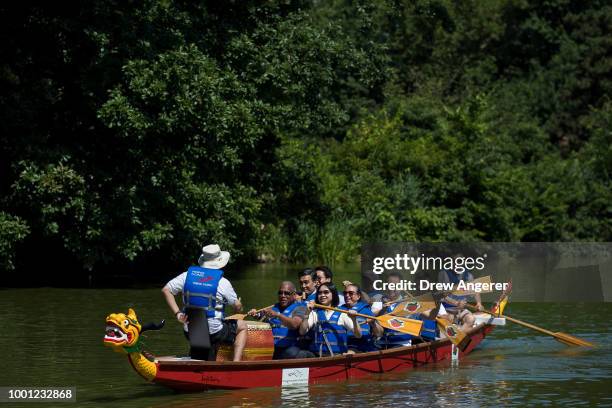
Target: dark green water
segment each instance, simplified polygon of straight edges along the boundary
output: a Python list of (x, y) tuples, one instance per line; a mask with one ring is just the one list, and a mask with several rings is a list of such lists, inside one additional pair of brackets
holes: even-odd
[[(610, 323), (612, 304), (511, 304), (507, 310), (510, 315), (554, 330), (574, 334), (597, 343), (600, 347), (590, 350), (569, 348), (551, 339), (515, 325), (498, 328), (478, 349), (454, 367), (447, 363), (398, 374), (374, 377), (367, 381), (356, 381), (311, 387), (303, 390), (257, 389), (234, 391), (214, 391), (196, 394), (177, 394), (162, 387), (146, 383), (130, 367), (126, 357), (115, 353), (102, 345), (105, 316), (112, 312), (125, 312), (133, 306), (142, 322), (167, 319), (166, 329), (148, 333), (145, 342), (148, 349), (159, 355), (186, 353), (187, 347), (179, 324), (174, 321), (158, 288), (142, 289), (43, 289), (0, 289), (0, 344), (5, 353), (4, 366), (0, 372), (0, 386), (73, 386), (77, 388), (77, 402), (64, 406), (163, 407), (204, 407), (297, 405), (314, 407), (364, 404), (380, 407), (405, 405), (422, 406), (612, 406), (612, 347)], [(278, 282), (287, 277), (293, 280), (296, 269), (259, 265), (229, 277), (247, 307), (265, 306), (274, 302)], [(338, 268), (338, 279), (360, 280), (358, 266)], [(33, 406), (58, 406), (56, 402), (37, 403)], [(1, 408), (10, 404), (0, 403)]]

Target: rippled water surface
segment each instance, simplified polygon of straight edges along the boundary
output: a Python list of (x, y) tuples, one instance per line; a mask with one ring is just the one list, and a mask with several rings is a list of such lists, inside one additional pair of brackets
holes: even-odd
[[(114, 353), (102, 345), (105, 316), (111, 312), (124, 311), (133, 306), (142, 322), (169, 319), (166, 329), (146, 334), (146, 347), (157, 354), (184, 354), (188, 350), (179, 325), (174, 322), (158, 288), (142, 289), (44, 289), (0, 289), (0, 344), (5, 352), (4, 367), (0, 372), (0, 386), (76, 386), (78, 403), (64, 406), (165, 407), (188, 407), (267, 406), (290, 405), (315, 407), (365, 404), (377, 407), (398, 406), (566, 406), (612, 406), (612, 345), (609, 326), (612, 304), (511, 304), (506, 311), (512, 316), (557, 331), (573, 334), (597, 343), (597, 349), (571, 349), (550, 338), (512, 324), (497, 329), (471, 354), (453, 368), (448, 362), (402, 373), (381, 375), (364, 380), (314, 386), (307, 389), (266, 388), (234, 391), (213, 391), (194, 394), (178, 394), (159, 386), (146, 383), (132, 370), (125, 356)], [(264, 306), (273, 302), (278, 282), (286, 277), (293, 279), (294, 270), (257, 266), (231, 279), (247, 307)], [(342, 279), (359, 280), (357, 267), (340, 274)], [(34, 406), (59, 406), (39, 403)], [(0, 408), (9, 404), (0, 402)]]

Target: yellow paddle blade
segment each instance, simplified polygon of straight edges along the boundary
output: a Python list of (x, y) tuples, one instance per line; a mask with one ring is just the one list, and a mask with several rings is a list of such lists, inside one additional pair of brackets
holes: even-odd
[(502, 301), (500, 302), (495, 311), (495, 313), (497, 313), (499, 315), (503, 314), (505, 308), (508, 302), (508, 297), (504, 297)]
[(565, 333), (557, 332), (554, 335), (555, 339), (565, 344), (571, 346), (592, 347), (596, 346), (594, 344), (589, 342)]
[[(568, 334), (559, 332), (553, 332), (551, 331), (527, 322), (525, 322), (507, 315), (499, 314), (492, 312), (487, 311), (483, 311), (483, 312), (493, 316), (498, 316), (506, 319), (506, 320), (523, 326), (539, 332), (553, 337), (562, 343), (571, 346), (595, 347), (595, 344), (578, 338)], [(468, 304), (467, 307), (471, 310), (476, 310), (475, 306)]]
[(512, 280), (509, 280), (507, 284), (508, 284), (506, 288), (502, 293), (497, 301), (493, 306), (491, 310), (499, 316), (502, 315), (509, 300), (509, 296), (512, 290)]
[(470, 337), (465, 334), (456, 324), (450, 322), (443, 318), (438, 317), (436, 320), (439, 326), (441, 332), (445, 333), (446, 335), (451, 341), (454, 344), (462, 351), (464, 351), (471, 341)]
[(421, 320), (408, 319), (388, 314), (376, 318), (380, 325), (388, 329), (398, 331), (404, 333), (410, 334), (414, 336), (420, 336), (421, 331), (423, 323)]
[(417, 299), (407, 300), (403, 302), (397, 304), (393, 310), (389, 313), (395, 316), (406, 317), (432, 309), (436, 307), (436, 304), (432, 296), (432, 300), (421, 300)]

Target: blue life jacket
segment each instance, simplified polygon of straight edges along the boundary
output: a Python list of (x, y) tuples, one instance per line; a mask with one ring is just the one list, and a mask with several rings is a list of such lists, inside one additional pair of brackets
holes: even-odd
[(408, 317), (415, 320), (420, 320), (424, 322), (421, 329), (420, 335), (424, 340), (429, 341), (434, 341), (439, 334), (437, 327), (437, 323), (435, 320), (431, 320), (423, 318), (423, 315), (419, 314), (415, 314)]
[(338, 323), (341, 313), (336, 311), (330, 316), (329, 320), (326, 318), (325, 311), (321, 309), (316, 310), (318, 321), (317, 326), (318, 326), (315, 332), (315, 338), (313, 343), (311, 343), (310, 350), (316, 354), (322, 355), (339, 354), (346, 352), (348, 350), (347, 345), (347, 332), (345, 328)]
[(316, 290), (314, 291), (306, 297), (305, 302), (314, 301), (316, 300)]
[[(449, 270), (445, 270), (450, 282), (454, 284), (454, 288), (456, 289), (458, 284), (462, 281), (468, 282), (474, 278), (469, 271), (466, 271), (460, 275), (454, 272)], [(467, 301), (469, 299), (469, 295), (455, 295), (451, 294), (447, 297), (457, 301), (465, 300)], [(446, 302), (441, 302), (445, 308), (451, 307), (450, 308), (457, 306)]]
[[(280, 318), (275, 317), (268, 320), (268, 321), (272, 329), (275, 347), (283, 347), (283, 348), (297, 345), (298, 335), (298, 330), (290, 329), (283, 325)], [(296, 307), (303, 306), (303, 302), (294, 302), (287, 307), (282, 311), (281, 311), (278, 303), (273, 306), (272, 310), (282, 314), (290, 318)]]
[[(367, 352), (376, 350), (370, 330), (370, 324), (368, 323), (366, 318), (358, 316), (356, 319), (361, 329), (362, 338), (356, 338), (352, 332), (348, 333), (347, 347), (351, 349), (363, 352)], [(369, 305), (364, 302), (360, 301), (350, 308), (350, 310), (354, 310), (358, 313), (370, 316), (374, 316)], [(345, 304), (339, 307), (345, 310), (349, 310), (348, 306)]]
[(223, 318), (223, 304), (217, 305), (216, 296), (219, 283), (223, 275), (223, 271), (219, 269), (210, 269), (197, 266), (193, 266), (188, 269), (183, 292), (183, 298), (185, 306), (204, 310), (208, 318)]
[[(384, 349), (398, 347), (402, 347), (410, 343), (414, 337), (412, 335), (394, 330), (384, 328), (383, 336), (379, 339), (378, 344), (380, 348)], [(393, 306), (388, 306), (384, 309), (383, 314), (391, 313), (397, 305)]]
[(419, 319), (423, 321), (423, 325), (421, 329), (421, 336), (424, 340), (429, 341), (434, 341), (439, 334), (437, 326), (437, 322), (435, 320), (423, 319)]

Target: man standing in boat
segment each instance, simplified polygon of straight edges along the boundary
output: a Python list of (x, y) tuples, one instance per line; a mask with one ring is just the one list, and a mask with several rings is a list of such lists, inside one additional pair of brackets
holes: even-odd
[[(204, 356), (194, 353), (193, 346), (190, 355), (194, 358), (212, 360), (216, 359), (216, 351), (221, 343), (234, 344), (234, 361), (240, 361), (247, 337), (247, 324), (242, 320), (224, 320), (224, 304), (230, 304), (236, 312), (242, 311), (242, 305), (231, 284), (223, 275), (223, 268), (229, 260), (230, 256), (229, 252), (221, 250), (217, 244), (203, 246), (198, 262), (198, 266), (192, 266), (185, 272), (174, 278), (165, 285), (162, 292), (172, 312), (179, 322), (183, 323), (185, 332), (189, 338), (187, 310), (196, 310), (196, 313), (202, 312), (206, 317), (203, 321), (208, 326), (209, 342), (208, 354)], [(179, 309), (175, 297), (178, 293), (183, 293), (184, 310)], [(201, 316), (192, 316), (191, 320), (195, 320)]]
[[(296, 290), (295, 285), (289, 281), (285, 281), (281, 283), (278, 292), (278, 302), (273, 307), (265, 309), (260, 313), (267, 317), (272, 330), (274, 341), (274, 350), (273, 359), (286, 359), (301, 358), (300, 354), (301, 350), (298, 346), (298, 330), (306, 314), (306, 306), (304, 302), (299, 301), (295, 301), (294, 295)], [(251, 309), (248, 314), (252, 316), (256, 316), (258, 311)]]

